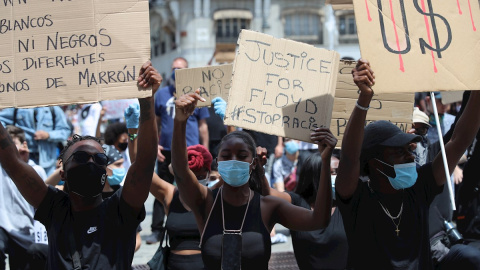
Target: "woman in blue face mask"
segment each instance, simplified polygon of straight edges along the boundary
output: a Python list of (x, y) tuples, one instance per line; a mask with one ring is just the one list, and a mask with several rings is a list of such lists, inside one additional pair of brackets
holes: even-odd
[(254, 141), (250, 135), (241, 131), (235, 131), (225, 136), (220, 143), (217, 160), (219, 173), (224, 182), (222, 187), (213, 191), (199, 184), (193, 172), (189, 170), (186, 149), (186, 121), (195, 108), (197, 100), (205, 100), (199, 96), (198, 91), (194, 94), (184, 95), (177, 100), (172, 145), (172, 165), (179, 190), (182, 197), (195, 215), (199, 231), (202, 232), (201, 244), (202, 256), (206, 269), (268, 269), (268, 263), (271, 253), (270, 232), (275, 224), (279, 223), (288, 228), (300, 231), (320, 229), (328, 225), (330, 218), (332, 194), (330, 176), (330, 157), (337, 141), (327, 129), (321, 128), (312, 133), (312, 141), (319, 144), (323, 159), (329, 160), (322, 165), (322, 172), (317, 195), (317, 199), (312, 210), (295, 206), (284, 200), (271, 196), (261, 196), (262, 189), (267, 189), (263, 166), (266, 162), (266, 151), (263, 147), (257, 149)]

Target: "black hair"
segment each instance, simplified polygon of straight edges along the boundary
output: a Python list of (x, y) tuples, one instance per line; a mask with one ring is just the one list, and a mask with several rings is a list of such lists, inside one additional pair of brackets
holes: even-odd
[(118, 123), (113, 123), (107, 126), (107, 127), (104, 134), (105, 144), (110, 145), (114, 145), (119, 136), (123, 134), (124, 133), (128, 133), (128, 130), (125, 123), (117, 122)]
[(317, 152), (308, 157), (304, 162), (301, 167), (299, 173), (299, 178), (294, 192), (298, 194), (308, 202), (309, 204), (313, 204), (315, 202), (321, 173), (322, 162), (321, 153)]
[(18, 138), (19, 142), (23, 144), (26, 140), (26, 138), (24, 130), (16, 126), (12, 125), (7, 125), (5, 128), (12, 139), (14, 138)]
[[(256, 156), (256, 144), (253, 138), (247, 132), (241, 131), (235, 131), (230, 133), (223, 137), (219, 144), (219, 154), (223, 146), (223, 144), (231, 138), (238, 138), (242, 140), (248, 147), (249, 151), (253, 154), (252, 155), (254, 159)], [(262, 194), (262, 187), (261, 183), (262, 179), (260, 179), (257, 175), (256, 171), (261, 169), (258, 167), (262, 165), (258, 164), (257, 164), (256, 168), (252, 171), (249, 181), (249, 185), (250, 189), (259, 193)]]
[(72, 139), (67, 141), (67, 143), (63, 150), (60, 153), (58, 159), (59, 160), (63, 162), (65, 157), (65, 153), (67, 152), (70, 147), (78, 142), (86, 140), (92, 140), (100, 144), (101, 146), (101, 143), (99, 139), (95, 137), (91, 136), (83, 136), (76, 134), (75, 133), (72, 137)]

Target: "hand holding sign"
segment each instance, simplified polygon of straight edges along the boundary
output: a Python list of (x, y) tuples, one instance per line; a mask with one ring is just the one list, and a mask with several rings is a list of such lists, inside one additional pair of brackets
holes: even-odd
[(373, 89), (370, 87), (373, 86), (375, 82), (375, 76), (373, 71), (370, 67), (370, 63), (366, 60), (360, 59), (357, 63), (356, 67), (352, 71), (353, 79), (355, 83), (359, 88), (362, 94), (371, 95), (369, 96), (373, 95)]
[(175, 121), (179, 121), (183, 122), (187, 120), (193, 113), (196, 107), (197, 102), (200, 101), (204, 102), (206, 100), (200, 96), (200, 89), (198, 89), (193, 93), (183, 95), (175, 101)]
[(150, 86), (152, 86), (152, 96), (154, 95), (159, 88), (160, 85), (163, 80), (162, 76), (158, 73), (156, 69), (153, 67), (151, 62), (147, 60), (147, 62), (143, 64), (142, 68), (141, 68), (139, 77), (137, 79), (139, 87), (140, 86), (144, 88), (146, 88)]
[(314, 143), (318, 144), (318, 148), (322, 158), (324, 160), (328, 159), (331, 155), (338, 141), (332, 133), (329, 128), (323, 127), (322, 127), (315, 129), (315, 130), (311, 135), (311, 139)]

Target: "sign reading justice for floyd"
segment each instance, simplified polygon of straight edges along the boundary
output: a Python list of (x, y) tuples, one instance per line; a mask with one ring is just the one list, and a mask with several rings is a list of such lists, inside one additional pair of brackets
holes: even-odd
[(465, 90), (480, 90), (480, 83), (478, 72), (480, 64), (480, 3), (475, 0), (452, 1), (434, 0), (354, 0), (354, 7), (362, 58), (369, 60), (376, 76), (376, 82), (373, 88), (376, 93), (387, 92), (405, 92)]
[(277, 39), (268, 35), (246, 30), (242, 30), (238, 40), (239, 48), (233, 70), (232, 87), (229, 92), (227, 111), (225, 117), (226, 124), (280, 136), (306, 141), (310, 141), (310, 134), (312, 130), (323, 125), (329, 127), (331, 119), (339, 59), (337, 52), (316, 48), (310, 45), (284, 39)]
[(136, 80), (142, 64), (150, 57), (150, 38), (148, 0), (0, 0), (0, 108), (9, 107), (27, 107), (47, 105), (91, 102), (109, 99), (121, 99), (150, 96), (152, 91), (139, 91)]

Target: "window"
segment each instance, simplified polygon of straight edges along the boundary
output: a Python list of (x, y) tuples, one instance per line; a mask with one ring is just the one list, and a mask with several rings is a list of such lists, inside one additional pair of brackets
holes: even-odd
[(309, 43), (318, 44), (323, 44), (323, 34), (320, 17), (318, 13), (304, 13), (292, 13), (284, 15), (284, 33), (285, 37), (291, 39)]
[(225, 18), (216, 20), (216, 39), (217, 43), (236, 43), (239, 34), (242, 29), (248, 29), (249, 27), (250, 20), (242, 18)]
[(353, 14), (348, 14), (346, 15), (341, 15), (337, 17), (338, 19), (339, 42), (342, 43), (358, 43), (357, 30), (355, 20), (355, 18)]

